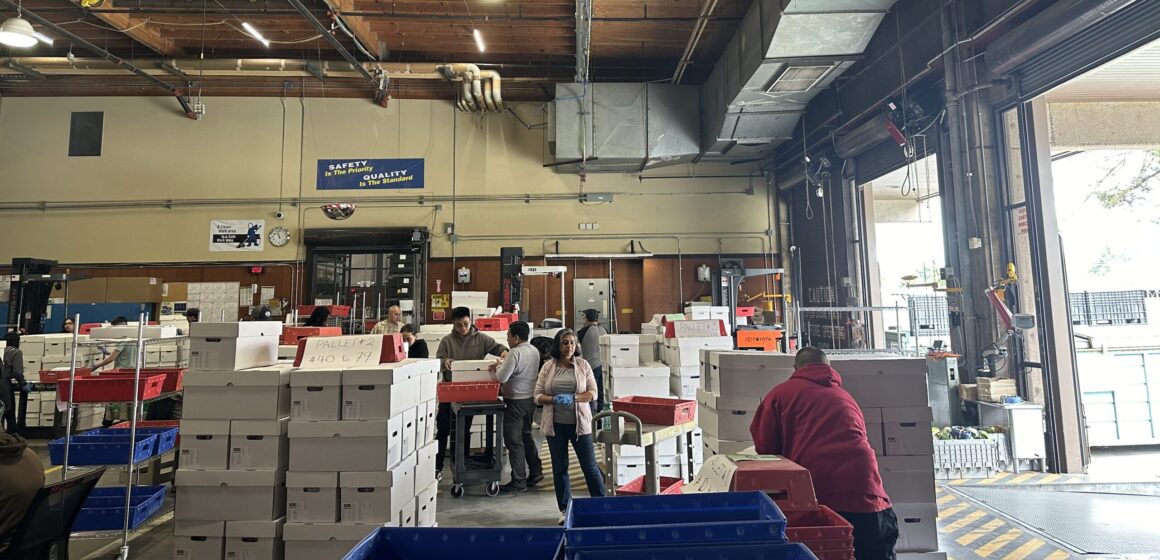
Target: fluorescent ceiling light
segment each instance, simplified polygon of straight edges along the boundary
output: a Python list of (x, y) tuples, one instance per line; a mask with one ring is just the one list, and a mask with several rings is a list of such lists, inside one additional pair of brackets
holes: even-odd
[(247, 22), (243, 22), (242, 25), (246, 32), (265, 46), (268, 47), (270, 46), (270, 41), (268, 40), (250, 24)]
[(548, 259), (633, 259), (651, 257), (655, 255), (650, 252), (644, 252), (640, 253), (580, 253), (558, 254), (547, 254), (543, 256)]
[(30, 47), (36, 44), (37, 40), (34, 29), (28, 21), (20, 17), (6, 19), (0, 26), (0, 44), (6, 45), (12, 47)]
[(34, 37), (38, 40), (44, 43), (49, 46), (53, 46), (53, 40), (47, 36), (39, 32), (34, 32)]
[(485, 52), (485, 46), (483, 41), (482, 36), (478, 29), (473, 29), (473, 36), (476, 43), (480, 52)]

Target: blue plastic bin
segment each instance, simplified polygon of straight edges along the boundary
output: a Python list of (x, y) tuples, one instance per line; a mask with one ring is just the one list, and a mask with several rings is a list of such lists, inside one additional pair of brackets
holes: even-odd
[[(179, 429), (170, 427), (138, 427), (137, 429), (137, 436), (139, 439), (145, 436), (154, 435), (158, 436), (156, 448), (154, 452), (158, 455), (172, 450), (176, 445)], [(84, 434), (101, 435), (126, 435), (130, 434), (130, 428), (101, 428), (84, 432)]]
[(641, 547), (608, 549), (597, 548), (573, 552), (567, 555), (568, 560), (816, 560), (815, 556), (805, 545), (798, 543), (777, 544), (773, 543), (666, 547), (650, 547), (646, 545)]
[(551, 560), (558, 557), (563, 537), (563, 528), (403, 528), (383, 527), (375, 530), (344, 556), (344, 560), (445, 560), (458, 557), (469, 557), (473, 560)]
[(581, 498), (572, 500), (566, 513), (565, 532), (566, 546), (570, 551), (597, 547), (620, 548), (646, 544), (652, 547), (725, 544), (730, 543), (785, 543), (786, 518), (765, 492), (729, 492), (629, 497)]
[[(90, 431), (72, 436), (71, 442), (70, 465), (122, 465), (128, 463), (130, 456), (130, 437), (127, 432), (122, 435), (91, 434)], [(137, 463), (147, 459), (155, 454), (159, 436), (139, 434), (137, 442), (133, 446), (133, 462)], [(61, 438), (48, 443), (52, 465), (62, 465), (64, 459), (65, 439)]]
[[(125, 504), (125, 487), (103, 487), (93, 489), (86, 499), (73, 524), (72, 532), (121, 530), (124, 526)], [(163, 506), (167, 486), (136, 486), (132, 488), (131, 498), (130, 529), (135, 529), (144, 523)]]

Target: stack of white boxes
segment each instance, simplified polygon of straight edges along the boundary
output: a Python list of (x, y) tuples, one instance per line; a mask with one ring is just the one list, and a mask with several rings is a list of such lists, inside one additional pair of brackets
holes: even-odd
[(938, 550), (936, 517), (937, 513), (933, 459), (932, 414), (928, 400), (925, 358), (858, 356), (833, 356), (830, 363), (842, 375), (844, 388), (850, 393), (862, 408), (870, 441), (875, 450), (884, 486), (897, 516), (900, 536), (895, 550), (901, 553), (926, 553)]
[(286, 543), (286, 560), (300, 560), (341, 557), (360, 540), (379, 526), (434, 526), (437, 486), (435, 478), (435, 417), (439, 361), (410, 359), (399, 362), (337, 370), (310, 369), (294, 370), (290, 375), (291, 395), (286, 509), (287, 521), (283, 536)]
[(281, 324), (274, 322), (247, 322), (243, 323), (198, 323), (191, 326), (190, 353), (194, 366), (185, 374), (179, 467), (176, 475), (175, 558), (279, 560), (283, 559), (283, 534), (288, 450), (287, 430), (290, 405), (290, 366), (275, 364)]
[(728, 333), (730, 328), (729, 319), (729, 308), (726, 306), (713, 306), (701, 304), (697, 304), (684, 307), (684, 315), (687, 320), (721, 320)]
[(769, 352), (704, 350), (700, 353), (705, 361), (701, 379), (701, 386), (697, 393), (699, 424), (704, 431), (704, 447), (707, 455), (740, 453), (753, 445), (750, 429), (754, 414), (763, 397), (774, 387), (789, 378), (793, 371), (793, 355)]
[[(66, 371), (70, 369), (73, 351), (73, 334), (49, 334), (27, 335), (21, 337), (20, 347), (24, 356), (24, 377), (28, 383), (35, 384), (42, 382), (40, 372), (48, 370)], [(52, 427), (56, 424), (57, 407), (57, 390), (44, 387), (29, 393), (28, 406), (25, 421), (27, 427)], [(74, 429), (82, 430), (100, 427), (106, 408), (102, 405), (81, 406), (76, 413)], [(77, 351), (77, 368), (87, 367), (94, 359), (96, 349), (88, 346), (78, 346)], [(77, 335), (78, 342), (88, 342), (89, 335)]]

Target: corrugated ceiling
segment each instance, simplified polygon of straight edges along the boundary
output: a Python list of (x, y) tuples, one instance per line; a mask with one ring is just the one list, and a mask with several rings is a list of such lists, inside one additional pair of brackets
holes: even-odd
[(1049, 92), (1046, 99), (1050, 102), (1075, 102), (1160, 101), (1160, 39), (1151, 43), (1085, 74)]

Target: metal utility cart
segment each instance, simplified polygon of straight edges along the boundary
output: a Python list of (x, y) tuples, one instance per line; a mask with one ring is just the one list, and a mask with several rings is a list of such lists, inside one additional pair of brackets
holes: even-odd
[[(500, 400), (499, 401), (475, 402), (451, 403), (454, 418), (453, 449), (453, 483), (450, 494), (456, 498), (464, 496), (464, 485), (483, 485), (487, 496), (498, 496), (502, 467), (503, 434), (502, 425), (506, 404)], [(469, 417), (483, 418), (485, 422), (485, 444), (482, 453), (470, 454), (470, 434), (465, 420)]]
[[(653, 425), (645, 424), (635, 415), (627, 412), (607, 411), (596, 414), (592, 419), (593, 425), (594, 443), (600, 443), (605, 445), (603, 474), (605, 479), (605, 486), (610, 496), (615, 494), (616, 482), (614, 463), (614, 446), (629, 445), (643, 447), (645, 454), (644, 494), (657, 495), (660, 491), (660, 479), (657, 469), (657, 444), (672, 439), (683, 438), (684, 442), (686, 464), (682, 470), (685, 480), (690, 481), (694, 470), (693, 433), (697, 427), (696, 420), (691, 420), (673, 425)], [(608, 419), (609, 428), (602, 428), (604, 418)]]

